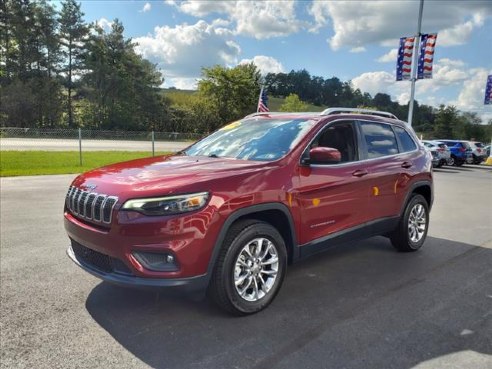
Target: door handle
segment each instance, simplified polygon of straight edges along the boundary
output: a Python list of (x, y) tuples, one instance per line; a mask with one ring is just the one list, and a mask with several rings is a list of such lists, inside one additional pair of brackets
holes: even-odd
[(357, 170), (353, 172), (352, 175), (358, 177), (362, 177), (368, 174), (368, 171), (366, 170)]
[(401, 166), (403, 168), (407, 169), (413, 166), (413, 164), (409, 162), (406, 161), (402, 163)]

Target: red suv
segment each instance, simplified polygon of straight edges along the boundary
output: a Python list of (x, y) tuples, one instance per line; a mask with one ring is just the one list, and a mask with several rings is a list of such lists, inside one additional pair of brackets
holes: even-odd
[(72, 242), (67, 252), (71, 259), (86, 271), (106, 281), (129, 286), (182, 288), (189, 291), (206, 291), (219, 306), (235, 314), (248, 314), (260, 311), (272, 301), (279, 290), (286, 272), (287, 265), (339, 243), (377, 235), (386, 235), (399, 251), (415, 251), (421, 247), (426, 237), (433, 194), (431, 154), (426, 151), (410, 127), (389, 113), (332, 107), (321, 113), (256, 113), (226, 126), (175, 155), (141, 159), (99, 168), (78, 176), (68, 190), (64, 212), (65, 228)]

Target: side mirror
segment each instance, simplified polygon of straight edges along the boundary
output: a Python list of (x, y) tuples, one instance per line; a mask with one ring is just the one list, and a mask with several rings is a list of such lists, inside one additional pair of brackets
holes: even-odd
[(315, 147), (310, 150), (308, 163), (330, 164), (339, 163), (341, 160), (341, 155), (340, 151), (334, 148), (324, 147)]

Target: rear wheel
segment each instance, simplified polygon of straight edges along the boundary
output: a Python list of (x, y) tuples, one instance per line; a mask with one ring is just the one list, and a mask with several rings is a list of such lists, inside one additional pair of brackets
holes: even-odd
[(391, 241), (393, 246), (400, 251), (406, 252), (415, 251), (421, 248), (426, 238), (429, 222), (429, 211), (427, 202), (423, 196), (418, 194), (414, 194), (409, 201), (397, 227), (390, 236)]
[(455, 160), (454, 156), (452, 156), (448, 159), (447, 164), (447, 165), (452, 166), (455, 164)]
[(259, 312), (270, 304), (280, 289), (286, 271), (287, 259), (286, 247), (282, 237), (274, 227), (267, 223), (255, 220), (245, 220), (237, 223), (231, 227), (225, 239), (216, 263), (208, 291), (211, 298), (218, 306), (235, 315), (245, 315)]

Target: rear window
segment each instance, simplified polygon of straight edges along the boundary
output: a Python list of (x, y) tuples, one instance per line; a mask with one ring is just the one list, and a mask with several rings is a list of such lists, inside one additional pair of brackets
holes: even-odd
[(389, 125), (377, 123), (361, 122), (361, 128), (365, 143), (366, 143), (367, 157), (370, 159), (390, 155), (398, 154), (398, 148), (395, 135), (394, 135), (393, 131)]
[(477, 142), (475, 143), (474, 143), (476, 147), (483, 148), (484, 147), (482, 143), (478, 142)]
[(470, 149), (471, 147), (468, 142), (461, 142), (461, 146), (467, 149)]
[(441, 143), (437, 145), (440, 146), (438, 147), (445, 149), (447, 148), (447, 145), (443, 143)]
[(395, 126), (394, 129), (399, 140), (401, 145), (400, 150), (400, 152), (405, 152), (414, 151), (417, 147), (414, 141), (405, 129)]

